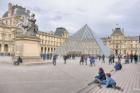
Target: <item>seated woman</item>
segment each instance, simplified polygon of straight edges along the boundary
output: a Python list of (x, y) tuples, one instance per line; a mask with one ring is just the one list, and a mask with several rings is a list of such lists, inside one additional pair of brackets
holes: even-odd
[(89, 86), (94, 83), (99, 83), (103, 81), (104, 80), (106, 80), (106, 78), (103, 68), (99, 68), (99, 71), (97, 76), (95, 76), (95, 80), (88, 84), (88, 86)]
[(120, 62), (117, 62), (114, 67), (115, 69), (115, 71), (121, 70), (122, 68), (122, 66)]

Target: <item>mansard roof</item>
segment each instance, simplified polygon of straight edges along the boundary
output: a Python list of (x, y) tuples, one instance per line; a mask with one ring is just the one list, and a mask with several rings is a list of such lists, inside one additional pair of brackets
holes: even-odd
[(54, 34), (59, 36), (63, 36), (65, 32), (68, 33), (68, 32), (65, 28), (61, 27), (57, 27), (59, 28), (56, 28), (56, 30)]
[[(21, 15), (29, 16), (30, 15), (30, 11), (29, 10), (25, 10), (27, 9), (22, 7), (22, 6), (17, 5), (13, 5), (12, 7), (13, 11), (13, 16), (23, 16)], [(2, 17), (8, 17), (8, 11), (6, 11), (3, 15)]]
[(124, 34), (121, 29), (122, 28), (118, 28), (118, 27), (114, 29), (112, 35), (112, 36), (117, 35), (124, 35)]

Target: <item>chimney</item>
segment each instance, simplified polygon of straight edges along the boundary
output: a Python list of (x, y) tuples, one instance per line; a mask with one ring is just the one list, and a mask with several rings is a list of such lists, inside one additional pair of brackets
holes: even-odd
[(12, 16), (13, 14), (12, 2), (11, 4), (9, 1), (8, 6), (8, 17)]

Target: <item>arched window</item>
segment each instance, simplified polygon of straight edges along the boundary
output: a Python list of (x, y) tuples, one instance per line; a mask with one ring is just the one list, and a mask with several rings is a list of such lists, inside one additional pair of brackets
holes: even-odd
[(7, 54), (8, 50), (8, 44), (5, 44), (4, 46), (4, 50)]
[(43, 47), (41, 47), (41, 55), (43, 52)]
[(47, 50), (47, 49), (45, 46), (45, 54)]
[(48, 52), (50, 52), (50, 48), (48, 48)]

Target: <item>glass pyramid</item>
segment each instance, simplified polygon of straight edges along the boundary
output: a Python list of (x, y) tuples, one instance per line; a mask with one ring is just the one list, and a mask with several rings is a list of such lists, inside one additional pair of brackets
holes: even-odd
[(67, 39), (64, 43), (65, 44), (63, 44), (54, 51), (54, 54), (60, 55), (75, 54), (91, 55), (102, 55), (104, 54), (105, 56), (109, 56), (111, 52), (111, 50), (103, 44), (103, 43), (95, 34), (89, 27), (90, 26), (86, 25), (83, 27), (78, 31)]

